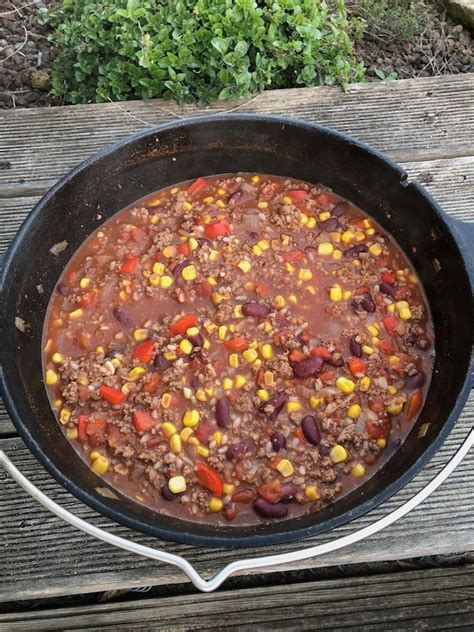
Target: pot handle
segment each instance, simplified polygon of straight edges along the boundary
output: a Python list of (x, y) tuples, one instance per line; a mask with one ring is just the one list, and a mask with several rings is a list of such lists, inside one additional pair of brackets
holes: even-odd
[(448, 216), (448, 222), (453, 232), (464, 251), (467, 261), (467, 267), (471, 282), (472, 292), (474, 297), (474, 222), (467, 222)]
[(360, 541), (380, 531), (404, 516), (426, 499), (440, 486), (461, 462), (474, 443), (474, 426), (455, 454), (437, 475), (421, 490), (409, 500), (382, 518), (371, 524), (352, 533), (323, 544), (316, 545), (302, 550), (279, 554), (239, 560), (230, 563), (209, 580), (205, 580), (186, 559), (178, 555), (159, 550), (133, 542), (96, 527), (79, 518), (56, 503), (30, 482), (13, 464), (4, 452), (0, 450), (0, 464), (21, 487), (44, 507), (66, 522), (97, 539), (117, 547), (150, 559), (171, 564), (181, 569), (198, 589), (204, 592), (214, 591), (230, 576), (236, 572), (294, 562), (329, 553)]

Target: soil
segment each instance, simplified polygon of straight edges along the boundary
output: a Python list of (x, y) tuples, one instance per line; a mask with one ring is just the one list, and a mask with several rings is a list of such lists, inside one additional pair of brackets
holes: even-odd
[[(469, 31), (445, 16), (443, 12), (431, 3), (426, 3), (427, 18), (424, 30), (404, 42), (391, 38), (389, 28), (385, 33), (367, 32), (356, 48), (357, 56), (365, 64), (367, 81), (378, 81), (383, 77), (400, 79), (472, 72), (474, 68), (474, 40)], [(54, 46), (47, 40), (48, 30), (39, 24), (37, 19), (38, 9), (46, 7), (51, 8), (58, 0), (0, 0), (0, 109), (22, 107), (61, 105), (61, 99), (50, 95), (51, 68), (55, 53)], [(347, 5), (357, 5), (356, 0)]]

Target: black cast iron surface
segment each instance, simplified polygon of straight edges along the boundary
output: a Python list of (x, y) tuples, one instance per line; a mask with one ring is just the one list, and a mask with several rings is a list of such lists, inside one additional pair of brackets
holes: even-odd
[[(37, 204), (22, 226), (5, 257), (0, 281), (1, 303), (0, 334), (0, 378), (5, 404), (21, 437), (41, 463), (67, 489), (97, 511), (136, 530), (178, 542), (220, 546), (259, 546), (294, 540), (328, 530), (362, 515), (398, 491), (427, 463), (451, 431), (465, 403), (473, 381), (474, 299), (474, 226), (450, 219), (418, 183), (409, 183), (403, 169), (369, 147), (331, 129), (290, 119), (257, 115), (216, 115), (189, 119), (146, 130), (101, 151), (68, 174)], [(423, 410), (407, 440), (382, 469), (357, 490), (317, 513), (290, 520), (251, 527), (212, 528), (159, 514), (119, 494), (117, 499), (102, 497), (95, 488), (105, 484), (82, 462), (64, 437), (50, 409), (41, 375), (41, 333), (48, 301), (57, 280), (71, 255), (98, 225), (125, 206), (148, 193), (180, 181), (213, 174), (239, 171), (268, 173), (324, 184), (368, 212), (397, 240), (411, 260), (423, 282), (431, 308), (435, 328), (436, 356), (432, 381)], [(56, 257), (49, 253), (50, 246), (65, 239), (70, 246)], [(14, 326), (15, 315), (24, 319), (29, 326), (24, 334)], [(426, 436), (418, 437), (421, 425), (430, 423)], [(45, 294), (38, 294), (36, 286), (41, 283)]]

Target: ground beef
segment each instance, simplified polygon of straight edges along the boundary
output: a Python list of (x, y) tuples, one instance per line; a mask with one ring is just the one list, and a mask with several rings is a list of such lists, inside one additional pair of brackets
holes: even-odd
[(277, 376), (284, 379), (288, 379), (293, 377), (293, 370), (288, 360), (288, 358), (285, 354), (281, 354), (267, 361), (266, 368), (270, 370), (275, 372)]

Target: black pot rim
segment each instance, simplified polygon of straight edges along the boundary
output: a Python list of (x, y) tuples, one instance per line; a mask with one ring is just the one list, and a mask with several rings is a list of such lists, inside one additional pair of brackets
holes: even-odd
[[(205, 533), (192, 532), (193, 522), (179, 521), (189, 526), (189, 531), (177, 531), (161, 526), (148, 525), (108, 505), (74, 482), (46, 456), (23, 423), (1, 366), (0, 371), (0, 388), (6, 408), (20, 436), (36, 458), (63, 487), (94, 510), (114, 521), (137, 531), (166, 540), (186, 544), (229, 548), (258, 547), (290, 542), (328, 531), (353, 521), (380, 505), (409, 483), (418, 472), (428, 463), (444, 442), (456, 424), (474, 383), (474, 355), (471, 350), (470, 365), (454, 406), (437, 436), (418, 459), (395, 481), (349, 511), (303, 528), (285, 528), (292, 520), (280, 522), (281, 530), (275, 533), (248, 533), (244, 535), (223, 535), (216, 526)], [(187, 126), (228, 121), (240, 122), (261, 120), (329, 134), (376, 157), (399, 175), (401, 183), (405, 186), (417, 188), (420, 194), (424, 196), (443, 225), (457, 243), (456, 236), (450, 225), (449, 218), (428, 192), (416, 182), (408, 182), (406, 173), (403, 168), (380, 152), (346, 134), (328, 127), (288, 117), (258, 114), (214, 114), (186, 118), (145, 129), (107, 146), (94, 154), (67, 173), (39, 200), (22, 224), (3, 259), (0, 277), (0, 294), (6, 280), (17, 249), (20, 245), (24, 234), (28, 231), (33, 220), (54, 195), (70, 180), (95, 163), (136, 140), (165, 131)], [(466, 270), (471, 270), (472, 263), (464, 255), (463, 248), (458, 249)]]

